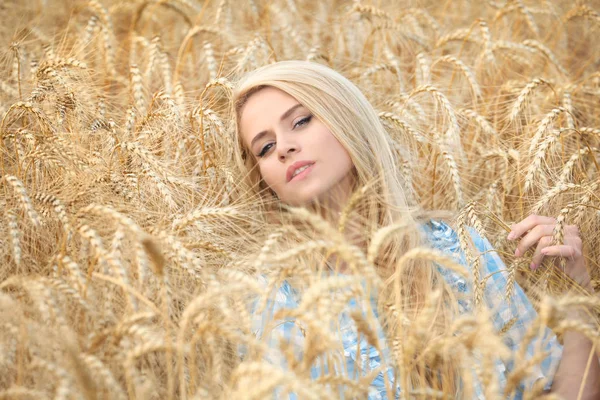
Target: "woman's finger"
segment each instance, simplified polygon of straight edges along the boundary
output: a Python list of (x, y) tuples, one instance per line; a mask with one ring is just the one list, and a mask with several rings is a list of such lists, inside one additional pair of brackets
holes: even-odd
[(567, 258), (569, 261), (573, 261), (582, 254), (574, 246), (566, 245), (562, 244), (564, 245), (559, 245), (549, 246), (542, 249), (541, 252), (544, 256), (554, 256)]
[(580, 252), (582, 253), (583, 245), (582, 239), (578, 236), (565, 236), (564, 241), (562, 244), (568, 245), (574, 247)]
[(525, 233), (533, 228), (538, 225), (552, 225), (556, 223), (556, 218), (534, 215), (530, 215), (518, 223), (514, 224), (511, 228), (511, 231), (506, 239), (511, 240), (516, 239), (520, 237)]
[(541, 265), (544, 257), (542, 250), (547, 247), (552, 245), (553, 240), (552, 236), (544, 236), (539, 240), (534, 254), (532, 260), (530, 267), (533, 271), (534, 270)]
[(591, 284), (591, 280), (582, 255), (581, 248), (573, 245), (564, 244), (562, 245), (557, 245), (545, 247), (541, 252), (547, 256), (553, 256), (565, 258), (567, 262), (566, 269), (561, 272), (563, 272), (577, 283), (589, 291), (593, 293), (593, 287)]
[(554, 226), (556, 225), (551, 224), (547, 225), (537, 225), (532, 228), (520, 241), (515, 251), (515, 256), (520, 257), (531, 247), (537, 243), (542, 237), (549, 236), (553, 236)]
[(565, 237), (570, 237), (568, 236), (575, 237), (579, 237), (579, 230), (578, 226), (574, 225), (566, 225), (564, 229)]

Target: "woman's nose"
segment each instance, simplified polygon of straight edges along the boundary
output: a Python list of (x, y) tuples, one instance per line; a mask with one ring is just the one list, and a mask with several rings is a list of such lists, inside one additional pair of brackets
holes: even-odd
[(278, 152), (278, 157), (280, 161), (285, 161), (285, 160), (290, 154), (298, 152), (299, 148), (298, 144), (293, 142), (285, 141), (280, 141), (278, 144), (277, 148)]

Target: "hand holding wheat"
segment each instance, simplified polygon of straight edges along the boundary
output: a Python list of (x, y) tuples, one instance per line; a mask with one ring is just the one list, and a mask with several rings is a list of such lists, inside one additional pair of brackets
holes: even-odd
[[(561, 257), (565, 260), (564, 273), (588, 291), (592, 291), (591, 279), (586, 267), (579, 230), (575, 224), (557, 228), (561, 221), (551, 217), (531, 215), (521, 221), (513, 225), (507, 239), (512, 240), (521, 238), (514, 255), (521, 258), (530, 247), (537, 244), (530, 267), (534, 270), (541, 266), (544, 256), (555, 256), (555, 262), (557, 266)], [(556, 232), (561, 232), (562, 240), (557, 240)]]

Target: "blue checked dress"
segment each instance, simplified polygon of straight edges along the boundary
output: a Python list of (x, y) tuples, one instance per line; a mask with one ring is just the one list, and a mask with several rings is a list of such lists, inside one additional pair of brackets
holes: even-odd
[[(481, 277), (488, 277), (484, 297), (486, 303), (491, 311), (494, 327), (497, 333), (507, 326), (511, 326), (503, 335), (504, 342), (512, 352), (518, 351), (521, 341), (528, 327), (537, 317), (537, 313), (521, 288), (515, 284), (513, 297), (507, 301), (505, 293), (507, 271), (504, 264), (487, 239), (480, 237), (474, 230), (469, 229), (473, 242), (482, 257)], [(258, 337), (266, 340), (272, 350), (267, 357), (270, 362), (285, 368), (286, 363), (278, 350), (278, 343), (283, 340), (291, 344), (297, 349), (301, 349), (304, 338), (294, 319), (272, 321), (274, 313), (281, 308), (292, 309), (297, 308), (301, 300), (301, 293), (292, 286), (288, 281), (284, 281), (275, 291), (272, 301), (262, 313), (254, 313), (253, 328)], [(379, 351), (369, 345), (363, 335), (358, 335), (353, 321), (345, 311), (340, 316), (340, 329), (347, 376), (356, 377), (357, 373), (363, 376), (370, 371), (379, 368), (382, 364)], [(527, 358), (531, 358), (537, 345), (541, 345), (547, 356), (541, 363), (536, 365), (533, 372), (517, 389), (514, 399), (521, 399), (524, 389), (531, 387), (538, 379), (546, 378), (547, 382), (545, 388), (549, 389), (562, 354), (562, 347), (550, 329), (546, 328), (544, 334), (531, 342), (527, 349)], [(457, 233), (445, 223), (433, 220), (423, 226), (427, 239), (432, 247), (445, 253), (463, 265), (467, 265), (465, 256), (461, 250)], [(442, 267), (438, 267), (439, 272), (457, 294), (467, 294), (459, 299), (459, 312), (464, 313), (473, 312), (472, 297), (472, 281)], [(368, 400), (387, 399), (384, 376), (386, 372), (388, 380), (396, 390), (395, 398), (399, 398), (401, 389), (398, 385), (393, 385), (394, 375), (392, 368), (378, 374), (371, 383), (368, 395)], [(513, 367), (511, 360), (505, 361), (498, 359), (494, 365), (500, 386), (500, 395), (506, 383), (506, 377)], [(474, 371), (474, 399), (484, 399), (483, 390)], [(385, 346), (385, 339), (379, 324), (372, 330), (378, 332), (384, 356), (389, 353)], [(359, 305), (353, 297), (348, 304), (348, 309), (365, 309), (364, 304)], [(316, 380), (321, 374), (321, 367), (311, 367), (311, 377)], [(264, 328), (268, 322), (275, 327), (268, 332), (264, 332)], [(372, 299), (372, 309), (376, 316), (375, 299)], [(290, 393), (289, 398), (294, 399), (298, 397), (295, 393)], [(276, 392), (274, 397), (281, 397)]]

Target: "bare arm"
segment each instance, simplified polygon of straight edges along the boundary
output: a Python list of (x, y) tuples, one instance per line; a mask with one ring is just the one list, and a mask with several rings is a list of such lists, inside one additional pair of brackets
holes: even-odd
[(554, 378), (551, 392), (559, 395), (565, 399), (579, 399), (583, 400), (600, 399), (600, 367), (596, 350), (589, 339), (581, 333), (573, 331), (567, 331), (564, 335), (564, 343), (563, 354)]
[[(578, 284), (590, 292), (593, 291), (583, 255), (582, 243), (578, 228), (572, 225), (564, 227), (564, 238), (562, 243), (554, 243), (554, 231), (557, 221), (553, 218), (533, 215), (512, 226), (508, 240), (520, 239), (515, 254), (516, 258), (524, 255), (528, 248), (535, 246), (535, 250), (532, 260), (531, 268), (536, 270), (542, 263), (542, 259), (546, 256), (565, 259), (566, 263), (565, 273)], [(563, 399), (600, 399), (600, 366), (597, 353), (600, 349), (596, 349), (586, 336), (576, 331), (569, 330), (564, 333), (564, 344), (562, 357), (554, 378), (551, 392), (560, 395)], [(586, 320), (588, 316), (583, 316), (579, 320)]]

